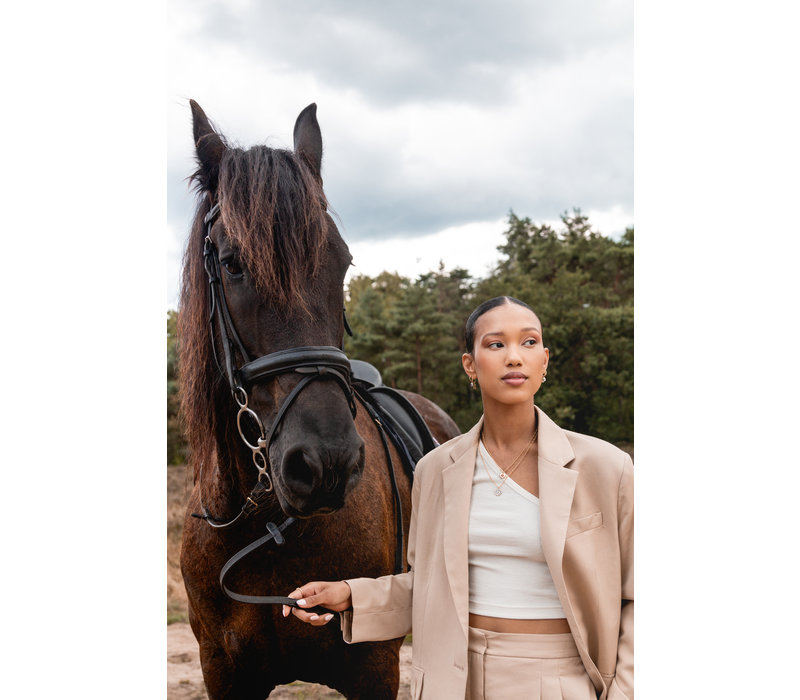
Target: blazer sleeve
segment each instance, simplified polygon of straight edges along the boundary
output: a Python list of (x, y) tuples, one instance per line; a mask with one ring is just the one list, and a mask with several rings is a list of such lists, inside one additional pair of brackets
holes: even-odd
[(618, 502), (619, 516), (618, 522), (621, 560), (622, 586), (621, 590), (622, 604), (617, 659), (616, 674), (610, 685), (607, 700), (634, 700), (633, 674), (634, 632), (634, 516), (633, 465), (630, 457), (626, 456), (619, 488), (619, 498)]
[(362, 578), (350, 579), (346, 581), (350, 587), (352, 599), (352, 610), (340, 614), (341, 626), (344, 642), (350, 643), (387, 640), (405, 636), (411, 632), (412, 622), (412, 595), (414, 574), (413, 567), (416, 545), (417, 517), (421, 478), (418, 473), (412, 488), (412, 505), (407, 552), (408, 571), (400, 574), (383, 576), (378, 578)]

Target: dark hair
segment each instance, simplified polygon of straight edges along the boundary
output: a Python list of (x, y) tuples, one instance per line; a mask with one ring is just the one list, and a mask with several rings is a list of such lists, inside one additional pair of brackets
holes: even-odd
[(465, 334), (466, 348), (467, 352), (471, 354), (474, 349), (474, 342), (475, 326), (478, 318), (487, 312), (501, 305), (512, 303), (516, 304), (528, 309), (535, 314), (533, 310), (529, 305), (522, 301), (513, 297), (507, 296), (499, 296), (483, 302), (471, 313), (466, 322)]

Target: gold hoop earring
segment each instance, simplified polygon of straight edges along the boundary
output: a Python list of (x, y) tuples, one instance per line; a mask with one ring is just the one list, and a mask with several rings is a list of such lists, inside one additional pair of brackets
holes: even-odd
[(543, 375), (542, 380), (543, 383), (547, 381), (546, 375), (547, 375), (546, 369)]
[(474, 377), (470, 377), (469, 382), (470, 386), (473, 391), (476, 390), (476, 378)]

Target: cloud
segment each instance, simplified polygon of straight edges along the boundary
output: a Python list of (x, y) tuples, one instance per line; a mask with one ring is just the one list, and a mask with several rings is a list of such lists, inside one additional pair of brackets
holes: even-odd
[(323, 83), (337, 89), (357, 89), (373, 101), (395, 104), (423, 100), (456, 100), (476, 104), (504, 99), (514, 73), (522, 68), (541, 68), (631, 37), (633, 17), (628, 2), (585, 3), (578, 0), (550, 3), (510, 0), (494, 2), (455, 0), (431, 2), (377, 3), (367, 0), (349, 0), (284, 3), (270, 2), (206, 2), (204, 19), (189, 25), (186, 35), (208, 47), (237, 43), (251, 60), (269, 56), (273, 62), (317, 75)]
[(350, 245), (415, 238), (416, 245), (445, 230), (504, 219), (510, 209), (536, 220), (552, 219), (576, 206), (586, 211), (623, 211), (632, 225), (633, 201), (632, 13), (629, 4), (610, 0), (600, 3), (542, 3), (505, 0), (495, 3), (455, 2), (389, 4), (366, 2), (234, 2), (170, 0), (170, 73), (169, 78), (168, 223), (180, 249), (196, 204), (184, 181), (194, 168), (188, 98), (197, 99), (217, 127), (235, 144), (291, 147), (293, 122), (303, 106), (316, 101), (325, 149), (323, 172), (328, 199), (340, 218), (342, 233)]

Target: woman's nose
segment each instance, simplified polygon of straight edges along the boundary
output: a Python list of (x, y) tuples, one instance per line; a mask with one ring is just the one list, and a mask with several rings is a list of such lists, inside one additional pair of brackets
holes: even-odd
[(521, 358), (519, 352), (513, 346), (508, 348), (506, 359), (506, 363), (509, 365), (516, 365), (521, 364)]

